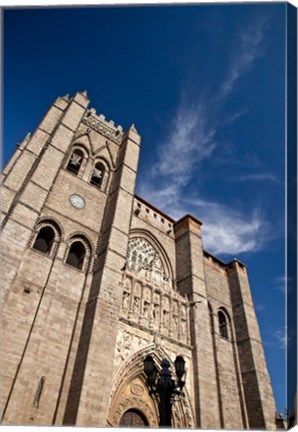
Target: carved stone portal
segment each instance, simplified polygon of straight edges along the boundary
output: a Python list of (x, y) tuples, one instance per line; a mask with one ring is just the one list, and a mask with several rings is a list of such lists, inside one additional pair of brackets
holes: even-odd
[(155, 406), (143, 382), (138, 378), (133, 380), (128, 382), (122, 386), (116, 394), (113, 400), (110, 408), (109, 423), (114, 427), (119, 427), (121, 419), (125, 413), (131, 410), (138, 412), (145, 418), (150, 428), (158, 427), (158, 418)]
[[(169, 358), (168, 354), (154, 344), (150, 344), (137, 352), (125, 362), (119, 365), (117, 372), (114, 376), (113, 390), (111, 395), (109, 412), (107, 421), (110, 426), (119, 427), (124, 414), (134, 413), (140, 416), (150, 428), (158, 428), (159, 419), (157, 400), (150, 396), (145, 382), (146, 378), (143, 371), (143, 365), (144, 359), (148, 353), (153, 353), (157, 361), (157, 367), (163, 358)], [(187, 390), (185, 388), (185, 397), (175, 402), (173, 408), (173, 418), (172, 416), (173, 427), (190, 428), (194, 428), (194, 419), (193, 412)]]

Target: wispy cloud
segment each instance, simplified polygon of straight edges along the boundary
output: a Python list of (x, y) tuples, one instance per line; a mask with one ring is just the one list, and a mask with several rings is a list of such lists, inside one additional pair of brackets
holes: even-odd
[(261, 250), (264, 246), (271, 231), (271, 227), (264, 219), (259, 211), (255, 210), (251, 213), (244, 214), (223, 204), (206, 200), (200, 199), (194, 196), (184, 195), (181, 193), (178, 186), (174, 184), (166, 188), (162, 188), (158, 190), (151, 186), (142, 189), (142, 195), (155, 205), (170, 214), (173, 218), (178, 219), (188, 212), (198, 216), (203, 222), (203, 234), (204, 248), (215, 254), (227, 254), (232, 255)]
[(260, 250), (264, 246), (270, 227), (264, 220), (259, 212), (255, 210), (250, 214), (244, 214), (223, 204), (203, 200), (194, 199), (187, 202), (195, 214), (200, 214), (204, 222), (203, 228), (204, 236), (204, 246), (209, 250), (216, 254), (236, 254)]
[(288, 329), (286, 325), (284, 328), (279, 329), (275, 331), (273, 335), (278, 347), (279, 348), (284, 350), (290, 348), (294, 339), (296, 336), (295, 330), (293, 329)]
[(218, 254), (234, 254), (259, 250), (263, 247), (268, 231), (268, 225), (258, 210), (252, 210), (250, 214), (243, 214), (220, 203), (192, 196), (190, 201), (184, 198), (190, 194), (187, 185), (195, 179), (200, 188), (200, 170), (202, 163), (213, 155), (218, 145), (216, 136), (219, 128), (236, 121), (245, 114), (245, 110), (241, 109), (228, 117), (222, 115), (222, 110), (227, 99), (235, 89), (238, 80), (252, 70), (261, 53), (260, 48), (264, 33), (265, 23), (260, 21), (245, 33), (241, 33), (240, 46), (236, 47), (231, 59), (230, 64), (224, 79), (218, 86), (218, 90), (208, 99), (199, 98), (197, 102), (193, 103), (193, 95), (184, 95), (170, 123), (170, 127), (162, 141), (157, 145), (158, 151), (155, 164), (149, 176), (143, 178), (139, 187), (140, 193), (143, 197), (176, 219), (190, 212), (200, 217), (204, 222), (204, 246), (211, 252)]
[(278, 342), (278, 345), (280, 349), (286, 349), (287, 344), (287, 340), (286, 329), (280, 329), (276, 331), (275, 330), (274, 336), (273, 334), (275, 340)]
[(275, 284), (276, 288), (280, 291), (285, 295), (288, 292), (294, 289), (295, 287), (295, 282), (294, 278), (283, 276), (279, 276), (275, 278)]
[(160, 144), (159, 149), (158, 160), (153, 170), (154, 176), (169, 176), (175, 179), (175, 183), (185, 185), (191, 177), (193, 169), (204, 159), (210, 156), (216, 145), (214, 138), (216, 131), (215, 127), (210, 125), (207, 112), (207, 107), (201, 104), (191, 107), (182, 102), (177, 111), (171, 123), (171, 128), (167, 138)]
[(244, 175), (238, 177), (234, 177), (234, 180), (241, 182), (252, 181), (271, 181), (277, 183), (279, 183), (279, 181), (277, 177), (273, 174), (269, 173), (254, 173), (250, 174)]
[(230, 61), (230, 64), (226, 75), (221, 85), (217, 98), (217, 100), (224, 99), (234, 90), (237, 83), (240, 79), (242, 77), (251, 71), (255, 66), (257, 60), (262, 54), (261, 44), (264, 37), (266, 26), (266, 21), (260, 19), (254, 23), (253, 27), (247, 31), (243, 32), (240, 36), (239, 41), (239, 45), (235, 47), (235, 52)]
[(265, 310), (266, 306), (265, 308), (265, 305), (261, 304), (255, 304), (255, 310), (260, 312), (261, 311)]
[[(261, 228), (265, 225), (265, 222), (254, 216), (250, 219), (245, 219), (243, 215), (234, 220), (232, 219), (233, 215), (229, 215), (225, 220), (215, 221), (213, 223), (207, 222), (204, 228), (204, 243), (207, 249), (212, 251), (215, 254), (238, 254), (251, 251), (255, 252), (262, 249), (266, 238)], [(262, 233), (261, 237), (258, 236)]]
[(226, 117), (222, 119), (222, 126), (226, 126), (230, 125), (234, 123), (244, 116), (246, 113), (247, 115), (247, 110), (242, 108), (242, 109), (226, 116)]

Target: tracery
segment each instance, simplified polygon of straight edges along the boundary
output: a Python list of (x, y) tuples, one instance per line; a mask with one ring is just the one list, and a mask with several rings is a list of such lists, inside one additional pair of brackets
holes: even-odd
[(158, 255), (154, 248), (143, 238), (136, 238), (129, 243), (128, 250), (128, 269), (134, 272), (139, 272), (143, 269), (148, 271), (154, 268), (162, 270), (162, 264)]

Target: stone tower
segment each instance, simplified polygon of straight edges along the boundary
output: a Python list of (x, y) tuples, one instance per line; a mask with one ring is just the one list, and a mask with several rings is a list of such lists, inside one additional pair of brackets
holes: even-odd
[(172, 421), (173, 427), (192, 427), (218, 429), (275, 428), (275, 406), (245, 266), (236, 260), (226, 264), (203, 249), (201, 222), (190, 215), (176, 221), (134, 194), (141, 138), (133, 125), (127, 132), (88, 107), (89, 101), (85, 92), (76, 94), (73, 98), (58, 97), (32, 136), (28, 134), (2, 173), (2, 382), (1, 400), (2, 420), (3, 424), (70, 425), (87, 426), (158, 425), (157, 401), (150, 396), (146, 387), (142, 363), (149, 352), (158, 362), (165, 357), (173, 364), (176, 355), (181, 353), (186, 361), (186, 378), (185, 397), (174, 403)]

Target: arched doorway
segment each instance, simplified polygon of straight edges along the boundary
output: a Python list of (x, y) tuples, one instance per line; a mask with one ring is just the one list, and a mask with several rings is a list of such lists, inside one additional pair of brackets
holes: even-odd
[(147, 420), (145, 416), (139, 411), (134, 409), (128, 409), (122, 416), (119, 425), (121, 427), (137, 427), (141, 428), (145, 427), (149, 425)]
[[(146, 384), (146, 377), (144, 371), (144, 359), (148, 353), (153, 353), (157, 359), (156, 363), (160, 363), (163, 358), (169, 358), (168, 353), (154, 343), (153, 343), (136, 352), (125, 362), (121, 366), (114, 377), (113, 384), (113, 390), (111, 396), (109, 411), (107, 419), (108, 424), (113, 427), (143, 427), (158, 428), (158, 419), (159, 417), (157, 400), (149, 394), (149, 390)], [(194, 428), (194, 417), (190, 399), (187, 388), (185, 391), (185, 397), (175, 403), (173, 409), (173, 428)], [(141, 416), (141, 420), (132, 414), (128, 414), (123, 418), (124, 414), (132, 411)], [(131, 423), (134, 421), (142, 421), (142, 423)], [(176, 368), (172, 365), (173, 370)]]

